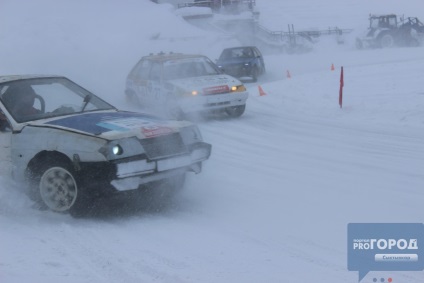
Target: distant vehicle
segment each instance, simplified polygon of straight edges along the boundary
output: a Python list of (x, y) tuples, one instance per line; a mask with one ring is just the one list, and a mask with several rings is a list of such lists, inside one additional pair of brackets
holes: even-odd
[(236, 47), (224, 49), (221, 54), (217, 62), (218, 67), (225, 73), (238, 78), (242, 79), (247, 77), (254, 81), (257, 81), (258, 77), (266, 73), (265, 63), (262, 55), (258, 48), (253, 46), (247, 46), (243, 47)]
[(11, 175), (15, 180), (24, 184), (30, 195), (39, 205), (57, 212), (69, 212), (74, 216), (84, 215), (94, 199), (114, 195), (119, 195), (123, 192), (138, 189), (154, 190), (165, 185), (174, 190), (183, 186), (186, 172), (200, 173), (202, 162), (209, 158), (211, 145), (203, 142), (198, 127), (188, 121), (167, 121), (145, 114), (119, 111), (111, 105), (65, 77), (55, 76), (0, 76), (0, 124), (2, 125), (0, 135), (0, 169), (3, 175)]
[(221, 72), (217, 66), (209, 59), (205, 56), (201, 55), (192, 55), (171, 53), (169, 54), (160, 53), (160, 54), (142, 57), (140, 61), (136, 64), (127, 77), (125, 93), (127, 98), (130, 103), (146, 107), (158, 108), (170, 118), (180, 119), (189, 113), (211, 111), (225, 111), (229, 116), (234, 117), (240, 116), (244, 113), (248, 96), (245, 86), (237, 79)]
[[(211, 8), (214, 12), (228, 13), (228, 12), (237, 14), (242, 12), (249, 11), (254, 11), (256, 4), (256, 0), (195, 0), (191, 2), (187, 0), (177, 4), (177, 8), (192, 7), (206, 7)], [(176, 1), (174, 0), (173, 3), (175, 3)], [(181, 2), (181, 1), (177, 1), (177, 2)]]
[(364, 36), (356, 39), (356, 45), (358, 49), (367, 48), (388, 48), (396, 46), (408, 46), (412, 47), (421, 45), (423, 43), (424, 35), (424, 25), (417, 17), (400, 18), (400, 22), (398, 22), (398, 17), (394, 14), (390, 14), (388, 15), (372, 15), (369, 17), (370, 25)]

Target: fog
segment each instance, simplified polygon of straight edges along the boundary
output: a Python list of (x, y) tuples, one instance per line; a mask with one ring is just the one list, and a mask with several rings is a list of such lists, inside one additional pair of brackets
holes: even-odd
[[(272, 31), (287, 31), (288, 25), (293, 24), (296, 31), (313, 29), (324, 30), (335, 27), (354, 30), (345, 36), (345, 44), (338, 44), (334, 36), (321, 36), (307, 51), (290, 54), (263, 47), (267, 74), (254, 83), (245, 82), (250, 94), (245, 114), (236, 120), (218, 116), (196, 120), (205, 141), (212, 144), (212, 157), (204, 164), (202, 173), (188, 175), (185, 188), (174, 201), (156, 206), (147, 199), (125, 199), (104, 204), (102, 213), (85, 219), (75, 219), (68, 215), (38, 210), (8, 177), (0, 177), (0, 277), (2, 282), (308, 282), (358, 282), (357, 272), (347, 270), (347, 224), (360, 222), (397, 223), (422, 223), (424, 139), (423, 89), (422, 84), (424, 56), (423, 47), (356, 50), (355, 37), (367, 30), (369, 14), (395, 13), (424, 19), (422, 0), (324, 0), (256, 0), (260, 24)], [(37, 0), (1, 0), (0, 5), (0, 74), (51, 74), (64, 75), (120, 108), (138, 110), (125, 102), (125, 77), (140, 58), (151, 53), (174, 52), (204, 54), (214, 61), (224, 48), (243, 44), (236, 35), (227, 30), (203, 29), (184, 21), (170, 4), (159, 5), (147, 0)], [(363, 281), (391, 277), (396, 282), (423, 282), (423, 272), (371, 272)], [(342, 110), (338, 104), (340, 69), (343, 65), (345, 74), (344, 101)], [(214, 20), (247, 16), (243, 15), (217, 15)], [(266, 96), (259, 96), (258, 86), (263, 88)], [(334, 63), (336, 71), (329, 70)]]

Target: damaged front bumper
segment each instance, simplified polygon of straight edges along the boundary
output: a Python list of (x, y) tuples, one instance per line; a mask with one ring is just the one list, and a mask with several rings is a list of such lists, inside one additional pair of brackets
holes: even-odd
[(116, 163), (116, 176), (110, 183), (116, 190), (121, 191), (133, 190), (139, 188), (141, 185), (160, 180), (165, 179), (188, 172), (201, 173), (202, 162), (209, 158), (211, 151), (211, 145), (203, 142), (199, 142), (192, 146), (188, 154), (180, 155), (154, 160), (142, 159)]
[(180, 101), (179, 106), (184, 113), (199, 112), (204, 111), (224, 109), (230, 107), (245, 105), (249, 95), (247, 91), (241, 92), (235, 92), (220, 94), (206, 95), (202, 95), (198, 97), (194, 97), (189, 99), (184, 99)]

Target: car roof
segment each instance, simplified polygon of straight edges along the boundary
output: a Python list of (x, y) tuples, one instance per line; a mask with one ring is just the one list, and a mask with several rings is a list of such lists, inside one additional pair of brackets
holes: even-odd
[(207, 58), (206, 56), (197, 54), (192, 54), (172, 53), (160, 53), (158, 54), (152, 54), (148, 56), (145, 56), (141, 59), (146, 59), (154, 61), (158, 61), (162, 62), (172, 60), (180, 59), (199, 58)]
[(10, 75), (0, 76), (0, 83), (8, 82), (12, 81), (25, 80), (29, 79), (46, 78), (61, 78), (64, 76), (50, 75), (38, 75), (26, 74), (24, 75)]
[(249, 48), (253, 48), (255, 49), (258, 47), (254, 46), (239, 46), (237, 47), (225, 48), (224, 50), (239, 49)]
[(395, 14), (385, 14), (381, 15), (377, 14), (374, 14), (370, 15), (370, 18), (374, 18), (389, 17), (396, 17), (397, 19), (397, 15)]

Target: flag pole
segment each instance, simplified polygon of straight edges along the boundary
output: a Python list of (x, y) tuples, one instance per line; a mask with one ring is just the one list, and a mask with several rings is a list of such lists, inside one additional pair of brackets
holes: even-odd
[(343, 65), (341, 68), (340, 82), (339, 99), (339, 104), (340, 108), (342, 108), (343, 100), (343, 92), (344, 82), (344, 78)]

